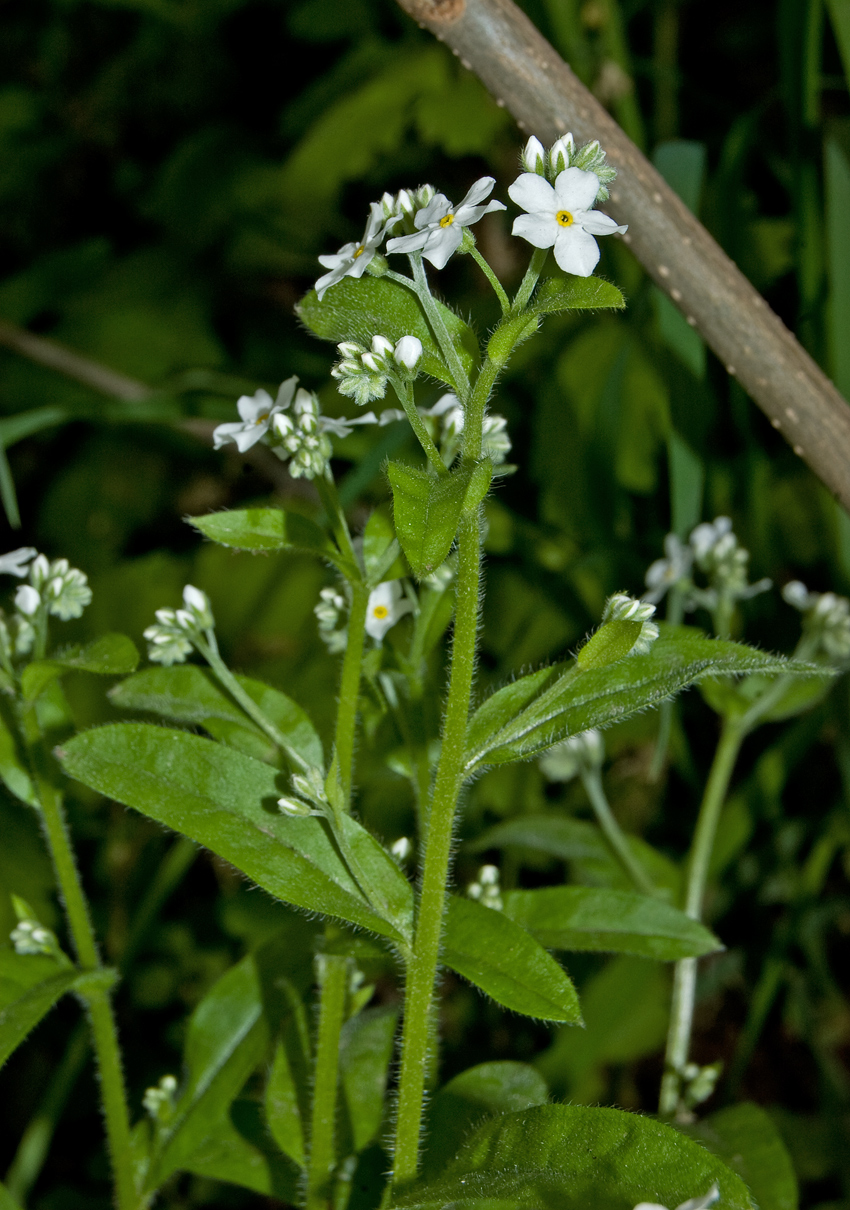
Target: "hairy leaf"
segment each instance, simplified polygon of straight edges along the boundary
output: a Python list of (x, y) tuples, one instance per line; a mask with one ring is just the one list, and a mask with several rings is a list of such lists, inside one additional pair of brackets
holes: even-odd
[(574, 986), (562, 968), (531, 935), (500, 911), (492, 910), (475, 901), (452, 896), (448, 902), (442, 959), (447, 966), (467, 979), (501, 1005), (525, 1015), (545, 1020), (581, 1023), (581, 1014)]
[(67, 967), (47, 955), (21, 955), (6, 945), (0, 948), (0, 1067), (60, 998), (76, 984), (80, 976), (80, 971)]
[(52, 680), (68, 671), (79, 671), (116, 676), (133, 672), (139, 663), (139, 654), (131, 639), (121, 634), (107, 634), (83, 647), (74, 647), (54, 655), (49, 659), (30, 663), (23, 670), (21, 680), (23, 695), (29, 701), (35, 700)]
[(679, 1128), (721, 1159), (741, 1177), (751, 1191), (760, 1210), (797, 1210), (799, 1197), (794, 1167), (780, 1135), (770, 1116), (759, 1106), (746, 1102), (718, 1111), (702, 1121)]
[(562, 277), (556, 275), (545, 279), (541, 282), (533, 298), (530, 308), (532, 313), (545, 314), (573, 310), (608, 308), (621, 309), (625, 308), (625, 300), (620, 290), (611, 283), (597, 277), (584, 278), (572, 276)]
[(388, 1072), (398, 1018), (398, 1010), (392, 1006), (364, 1010), (349, 1019), (343, 1027), (340, 1040), (340, 1076), (349, 1132), (353, 1151), (359, 1153), (378, 1136), (383, 1120)]
[(504, 912), (550, 949), (623, 953), (666, 961), (674, 961), (684, 957), (696, 957), (723, 949), (722, 945), (707, 928), (670, 904), (633, 892), (602, 888), (567, 886), (508, 892), (504, 897)]
[(221, 545), (235, 549), (259, 553), (293, 550), (309, 553), (338, 563), (340, 557), (326, 533), (314, 522), (300, 514), (276, 508), (259, 507), (218, 512), (202, 517), (190, 517), (189, 523), (207, 537)]
[(388, 463), (387, 470), (393, 493), (395, 528), (404, 553), (416, 577), (422, 578), (444, 562), (454, 541), (462, 511), (476, 507), (487, 493), (492, 476), (492, 463), (485, 459), (479, 463), (463, 465), (448, 475), (438, 477), (400, 463)]

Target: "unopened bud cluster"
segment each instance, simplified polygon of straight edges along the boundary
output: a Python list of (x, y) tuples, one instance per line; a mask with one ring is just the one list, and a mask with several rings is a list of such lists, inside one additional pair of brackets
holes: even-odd
[[(446, 465), (451, 465), (459, 452), (464, 425), (464, 413), (457, 396), (452, 393), (445, 393), (432, 407), (418, 409), (421, 416), (428, 422), (434, 438), (438, 441), (441, 455)], [(495, 413), (488, 413), (484, 418), (482, 432), (482, 456), (490, 458), (494, 466), (503, 464), (513, 445), (507, 431), (507, 421), (505, 417)]]
[(9, 936), (16, 952), (21, 955), (34, 955), (38, 954), (51, 955), (56, 954), (59, 949), (58, 941), (53, 932), (33, 919), (22, 919)]
[(215, 624), (209, 600), (205, 593), (191, 585), (186, 585), (183, 591), (184, 608), (176, 610), (165, 608), (156, 611), (156, 622), (144, 630), (144, 636), (148, 643), (149, 660), (168, 666), (184, 662), (193, 649), (196, 638), (212, 630)]
[[(740, 543), (733, 531), (731, 519), (721, 515), (709, 523), (703, 523), (693, 528), (687, 545), (671, 532), (664, 539), (665, 557), (652, 563), (647, 571), (645, 580), (648, 590), (643, 599), (656, 604), (669, 589), (676, 588), (683, 592), (685, 608), (689, 611), (701, 606), (711, 610), (716, 609), (720, 600), (734, 601), (748, 599), (768, 590), (771, 586), (770, 579), (763, 579), (753, 584), (748, 583), (750, 554)], [(708, 589), (697, 587), (693, 582), (692, 574), (694, 567), (705, 574), (709, 582)]]
[(324, 786), (324, 778), (321, 770), (312, 767), (304, 774), (293, 774), (290, 780), (293, 791), (298, 797), (287, 795), (278, 799), (278, 807), (283, 815), (295, 818), (326, 814), (329, 808)]
[(157, 1085), (147, 1088), (142, 1099), (143, 1107), (154, 1121), (164, 1123), (172, 1116), (178, 1083), (176, 1077), (169, 1074), (162, 1077)]
[(347, 603), (343, 595), (333, 587), (325, 587), (320, 592), (320, 598), (313, 610), (318, 621), (319, 634), (331, 654), (338, 654), (345, 650), (347, 643), (347, 630), (345, 620), (347, 609)]
[(496, 910), (502, 910), (503, 906), (500, 884), (500, 873), (498, 867), (489, 864), (482, 866), (479, 870), (477, 880), (467, 886), (467, 896), (476, 900), (484, 906)]
[(425, 208), (434, 198), (436, 191), (433, 186), (427, 184), (414, 189), (403, 189), (394, 196), (388, 192), (384, 193), (379, 203), (388, 225), (394, 225), (395, 235), (410, 234), (416, 232), (415, 219), (417, 212)]
[(395, 345), (383, 335), (375, 335), (368, 350), (355, 342), (347, 341), (337, 345), (342, 359), (331, 371), (331, 375), (337, 379), (340, 393), (354, 399), (357, 406), (363, 406), (370, 401), (383, 398), (386, 392), (389, 376), (396, 372), (409, 379), (414, 378), (422, 355), (422, 345), (417, 337), (410, 335), (403, 336)]
[(24, 547), (0, 556), (0, 574), (8, 574), (28, 581), (17, 588), (14, 599), (15, 613), (8, 621), (0, 616), (0, 660), (9, 670), (13, 656), (26, 656), (32, 652), (38, 630), (45, 626), (48, 615), (64, 621), (80, 617), (93, 597), (86, 576), (81, 570), (71, 567), (67, 559), (50, 560), (32, 548)]
[(630, 654), (647, 654), (660, 634), (657, 624), (650, 620), (655, 613), (655, 605), (645, 600), (639, 600), (622, 593), (612, 594), (608, 600), (603, 611), (602, 624), (612, 621), (630, 621), (642, 623), (641, 630), (636, 641), (631, 649)]
[(274, 416), (269, 444), (275, 453), (283, 460), (289, 460), (289, 471), (293, 478), (305, 477), (311, 479), (325, 473), (332, 454), (331, 441), (323, 430), (319, 402), (315, 394), (299, 387), (289, 412), (279, 412)]
[(831, 660), (840, 661), (850, 659), (850, 600), (831, 592), (821, 593), (810, 592), (801, 581), (792, 581), (783, 586), (782, 595), (786, 602), (803, 613), (805, 631)]
[(616, 177), (618, 171), (606, 162), (606, 154), (601, 148), (597, 139), (577, 148), (572, 133), (567, 133), (559, 138), (547, 151), (539, 140), (532, 135), (521, 154), (521, 163), (524, 170), (544, 177), (553, 184), (560, 173), (569, 168), (575, 168), (596, 174), (600, 184), (596, 199), (597, 203), (607, 200), (609, 196), (608, 186)]
[(582, 773), (600, 769), (605, 759), (604, 741), (601, 732), (596, 729), (590, 729), (565, 740), (551, 748), (540, 760), (540, 768), (549, 781), (567, 782)]

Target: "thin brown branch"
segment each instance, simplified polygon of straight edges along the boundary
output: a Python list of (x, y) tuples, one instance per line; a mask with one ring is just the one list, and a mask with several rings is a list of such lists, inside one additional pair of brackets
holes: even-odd
[(512, 113), (522, 130), (548, 143), (569, 129), (579, 142), (598, 138), (619, 174), (607, 210), (630, 230), (624, 238), (656, 284), (667, 293), (732, 374), (835, 496), (850, 511), (850, 409), (833, 384), (790, 333), (742, 273), (512, 0), (397, 0), (402, 8), (449, 46), (467, 68), (475, 72), (498, 101)]

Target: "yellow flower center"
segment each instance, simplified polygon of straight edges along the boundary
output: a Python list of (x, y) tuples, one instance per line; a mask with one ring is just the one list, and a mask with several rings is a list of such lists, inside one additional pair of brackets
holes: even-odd
[(450, 213), (441, 219), (439, 224), (441, 228), (446, 228), (453, 224), (454, 220), (454, 214)]
[(356, 250), (352, 259), (356, 259), (365, 252), (365, 248), (362, 244)]
[(389, 616), (389, 611), (387, 607), (383, 605), (378, 605), (373, 608), (373, 617), (382, 620)]
[(556, 213), (556, 220), (559, 225), (566, 228), (572, 225), (574, 221), (574, 218), (572, 213), (566, 210), (563, 210)]
[(255, 425), (259, 425), (265, 423), (269, 418), (269, 414), (270, 413), (266, 412), (259, 415), (254, 421)]

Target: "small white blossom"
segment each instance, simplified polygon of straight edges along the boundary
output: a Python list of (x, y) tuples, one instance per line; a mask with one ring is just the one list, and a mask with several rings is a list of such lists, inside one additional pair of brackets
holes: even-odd
[(56, 954), (59, 950), (58, 942), (54, 934), (35, 920), (31, 919), (22, 919), (9, 936), (16, 952), (21, 955)]
[(191, 585), (186, 585), (183, 594), (185, 608), (177, 610), (164, 608), (155, 611), (156, 622), (144, 630), (144, 637), (149, 642), (148, 655), (150, 660), (168, 666), (183, 662), (193, 649), (193, 639), (200, 631), (212, 629), (214, 621), (209, 601), (205, 593)]
[(781, 590), (784, 600), (804, 614), (804, 627), (829, 658), (838, 661), (850, 660), (850, 600), (831, 592), (823, 593), (810, 592), (801, 581), (791, 581)]
[(417, 337), (410, 335), (404, 335), (397, 343), (393, 352), (394, 361), (410, 373), (414, 373), (421, 359), (423, 351), (422, 343)]
[(372, 338), (371, 346), (368, 350), (354, 342), (344, 342), (337, 347), (342, 355), (340, 362), (331, 369), (331, 376), (338, 380), (338, 392), (353, 399), (358, 406), (363, 406), (367, 403), (384, 397), (387, 388), (389, 368), (385, 345), (389, 345), (389, 353), (393, 351), (392, 344), (379, 334)]
[(309, 817), (317, 813), (313, 807), (308, 803), (302, 800), (289, 797), (282, 797), (277, 800), (277, 804), (282, 814), (293, 818), (300, 818)]
[(444, 268), (447, 262), (460, 246), (465, 228), (478, 221), (485, 214), (506, 208), (501, 202), (493, 201), (483, 204), (495, 185), (495, 178), (483, 177), (473, 185), (461, 203), (456, 208), (443, 194), (437, 193), (426, 206), (416, 213), (414, 220), (417, 233), (390, 239), (387, 245), (387, 252), (413, 252), (418, 251), (438, 269)]
[(319, 634), (331, 654), (338, 654), (345, 650), (347, 643), (347, 632), (345, 618), (347, 603), (342, 594), (332, 587), (326, 587), (321, 590), (319, 603), (314, 607), (314, 613), (318, 621)]
[(191, 614), (198, 628), (203, 630), (210, 629), (215, 625), (210, 602), (206, 593), (188, 583), (183, 590), (183, 599), (186, 610)]
[[(719, 1200), (720, 1195), (718, 1186), (715, 1182), (706, 1194), (700, 1197), (692, 1198), (680, 1204), (675, 1210), (707, 1210)], [(667, 1210), (667, 1208), (656, 1203), (641, 1202), (633, 1210)]]
[(64, 620), (80, 617), (92, 598), (92, 593), (85, 574), (81, 570), (70, 567), (66, 559), (60, 559), (51, 564), (49, 576), (44, 592), (50, 614)]
[(401, 580), (394, 580), (381, 583), (369, 595), (365, 628), (370, 636), (380, 642), (388, 631), (405, 615), (413, 610), (413, 603), (404, 595)]
[(322, 428), (318, 398), (312, 393), (300, 387), (293, 403), (292, 416), (280, 414), (274, 418), (274, 439), (271, 443), (273, 451), (283, 460), (290, 459), (289, 471), (293, 478), (304, 477), (311, 479), (325, 473), (333, 450), (330, 441)]
[(709, 594), (695, 593), (697, 603), (713, 609), (712, 594), (738, 600), (749, 599), (771, 588), (771, 580), (765, 578), (753, 584), (748, 583), (749, 552), (741, 546), (732, 529), (732, 523), (729, 517), (719, 516), (711, 523), (699, 524), (690, 534), (690, 543), (694, 560), (699, 569), (708, 575), (711, 585)]
[(12, 575), (18, 578), (23, 578), (27, 573), (27, 564), (36, 556), (37, 552), (35, 548), (21, 547), (0, 557), (0, 574)]
[[(450, 392), (443, 394), (431, 408), (417, 410), (426, 419), (436, 419), (440, 421), (440, 451), (445, 463), (449, 466), (458, 453), (464, 425), (464, 411), (456, 395)], [(490, 458), (494, 465), (502, 465), (513, 446), (507, 432), (507, 419), (495, 413), (488, 413), (484, 419), (482, 429), (482, 456)]]
[(22, 585), (17, 589), (14, 601), (16, 609), (23, 615), (29, 618), (33, 617), (38, 610), (41, 604), (41, 596), (37, 589), (30, 585)]
[(537, 248), (553, 248), (556, 262), (565, 272), (584, 277), (590, 276), (600, 257), (599, 249), (594, 237), (626, 232), (627, 227), (619, 225), (610, 217), (592, 209), (599, 191), (600, 182), (595, 173), (571, 167), (558, 174), (554, 185), (534, 173), (522, 173), (508, 190), (511, 199), (528, 212), (514, 220), (512, 232)]
[(275, 416), (289, 407), (296, 389), (298, 378), (293, 376), (281, 384), (274, 401), (265, 389), (260, 389), (252, 396), (242, 396), (237, 401), (237, 409), (241, 418), (240, 422), (229, 422), (217, 426), (213, 434), (214, 448), (218, 449), (229, 442), (235, 443), (240, 453), (244, 453), (264, 438), (273, 424)]
[(170, 1118), (173, 1111), (176, 1091), (178, 1086), (177, 1079), (171, 1074), (162, 1077), (157, 1086), (150, 1087), (145, 1091), (142, 1101), (143, 1108), (155, 1121), (164, 1122)]
[(603, 610), (602, 623), (621, 620), (641, 622), (642, 626), (637, 639), (631, 649), (629, 655), (647, 654), (659, 636), (659, 630), (657, 624), (650, 620), (655, 612), (655, 605), (646, 600), (638, 600), (622, 593), (616, 593), (609, 598)]
[(381, 203), (371, 203), (370, 214), (362, 239), (345, 244), (336, 254), (323, 255), (318, 258), (321, 265), (330, 270), (316, 281), (315, 286), (317, 295), (320, 301), (327, 290), (347, 276), (360, 278), (374, 258), (387, 231), (399, 221), (399, 216), (393, 215), (387, 216)]
[(416, 230), (415, 219), (418, 212), (426, 207), (435, 196), (437, 190), (432, 186), (427, 184), (412, 190), (403, 189), (394, 197), (388, 193), (383, 194), (381, 201), (382, 210), (387, 219), (396, 218), (399, 222), (399, 229), (409, 234)]
[(584, 769), (599, 769), (604, 762), (605, 754), (604, 742), (601, 732), (594, 728), (570, 737), (551, 748), (539, 761), (540, 768), (549, 781), (565, 782), (570, 781)]
[(489, 864), (482, 866), (479, 870), (477, 880), (467, 886), (467, 896), (476, 900), (485, 906), (494, 910), (502, 910), (503, 906), (500, 888), (500, 872), (498, 867)]
[(401, 863), (408, 861), (412, 855), (414, 850), (413, 844), (410, 838), (406, 836), (402, 836), (392, 843), (390, 847), (391, 854)]

